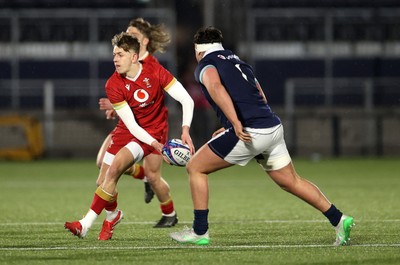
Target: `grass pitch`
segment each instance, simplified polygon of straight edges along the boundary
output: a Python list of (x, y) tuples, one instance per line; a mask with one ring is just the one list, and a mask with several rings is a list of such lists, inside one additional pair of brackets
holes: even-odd
[(185, 169), (164, 165), (163, 174), (169, 183), (180, 221), (176, 227), (169, 229), (155, 229), (151, 226), (161, 217), (158, 203), (154, 200), (149, 204), (144, 204), (142, 183), (127, 176), (122, 177), (119, 184), (119, 207), (125, 212), (125, 218), (115, 230), (112, 240), (104, 242), (96, 240), (104, 215), (100, 216), (85, 239), (77, 239), (63, 228), (64, 221), (79, 220), (86, 212), (92, 200), (98, 171), (94, 161), (52, 161), (14, 162), (0, 161), (0, 192), (2, 196), (0, 206), (0, 264), (204, 264), (377, 264), (400, 264), (400, 242), (399, 231), (400, 221), (399, 198), (400, 168), (399, 159), (356, 159), (324, 160), (317, 162), (295, 159), (294, 164), (300, 175), (314, 182), (339, 209), (355, 218), (356, 225), (351, 234), (351, 247), (333, 247), (334, 231), (323, 215), (295, 197), (283, 191), (266, 176), (255, 162), (245, 167), (236, 166), (210, 175), (210, 228), (211, 244), (204, 247), (180, 245), (169, 239), (169, 232), (179, 230), (185, 225), (190, 226), (193, 218), (192, 205)]

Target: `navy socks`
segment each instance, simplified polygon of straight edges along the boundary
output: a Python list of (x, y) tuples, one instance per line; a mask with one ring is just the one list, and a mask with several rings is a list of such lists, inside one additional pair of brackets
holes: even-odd
[(330, 208), (325, 212), (323, 214), (328, 218), (330, 222), (333, 226), (337, 226), (338, 225), (343, 214), (340, 210), (339, 210), (332, 204)]
[(206, 210), (194, 210), (194, 217), (193, 228), (194, 232), (198, 235), (202, 235), (206, 233), (208, 229), (208, 214), (209, 210), (208, 209)]

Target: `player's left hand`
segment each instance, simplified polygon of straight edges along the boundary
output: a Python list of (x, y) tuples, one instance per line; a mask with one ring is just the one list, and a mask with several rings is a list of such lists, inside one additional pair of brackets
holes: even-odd
[(251, 135), (243, 131), (242, 131), (238, 133), (236, 133), (236, 134), (241, 141), (248, 143), (252, 141)]
[(98, 103), (99, 105), (99, 109), (102, 110), (113, 110), (113, 107), (109, 99), (107, 98), (100, 98)]
[(181, 139), (183, 144), (187, 144), (189, 146), (191, 155), (193, 155), (195, 152), (195, 148), (193, 144), (192, 140), (189, 133), (189, 127), (187, 126), (183, 126), (182, 128), (182, 132)]

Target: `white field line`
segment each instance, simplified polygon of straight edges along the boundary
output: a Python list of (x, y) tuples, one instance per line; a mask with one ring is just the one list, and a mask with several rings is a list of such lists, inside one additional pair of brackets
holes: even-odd
[[(197, 249), (219, 249), (223, 250), (258, 249), (302, 248), (318, 248), (335, 247), (330, 244), (321, 244), (319, 245), (244, 245), (222, 246), (205, 246), (201, 247), (197, 246), (184, 246), (180, 245), (174, 246), (157, 247), (151, 246), (146, 247), (140, 246), (134, 246), (118, 247), (112, 246), (90, 247), (76, 247), (72, 246), (68, 247), (0, 247), (0, 251), (34, 251), (71, 250), (160, 250), (192, 248)], [(244, 221), (229, 221), (211, 222), (211, 224), (238, 223), (248, 224), (271, 223), (319, 223), (328, 222), (325, 220), (255, 220), (251, 221), (248, 220)], [(12, 223), (0, 223), (0, 226), (21, 226), (30, 225), (34, 226), (51, 225), (62, 225), (65, 223), (59, 222), (16, 222)], [(400, 247), (400, 243), (390, 243), (386, 244), (359, 244), (348, 246), (351, 247), (393, 247), (397, 248)], [(155, 224), (153, 221), (145, 221), (143, 222), (123, 222), (119, 225), (130, 225), (134, 224), (139, 225)], [(400, 219), (395, 219), (391, 220), (379, 220), (381, 222), (395, 223), (400, 222)], [(365, 223), (372, 222), (377, 222), (378, 220), (364, 220), (359, 222)], [(191, 224), (193, 221), (180, 221), (180, 224)]]
[[(338, 248), (330, 244), (329, 245), (323, 244), (316, 244), (312, 245), (243, 245), (221, 246), (183, 246), (179, 245), (175, 246), (156, 247), (152, 246), (147, 247), (139, 246), (134, 246), (118, 247), (112, 246), (90, 247), (76, 247), (74, 246), (66, 247), (3, 247), (5, 248), (0, 247), (0, 251), (42, 251), (65, 250), (67, 251), (72, 250), (161, 250), (192, 249), (198, 249), (203, 251), (206, 249), (236, 250), (245, 249), (273, 249), (296, 248), (300, 249), (305, 248)], [(400, 243), (394, 243), (390, 244), (359, 244), (348, 246), (343, 247), (348, 248), (361, 247), (366, 248), (370, 247), (374, 248), (381, 247), (393, 247), (398, 248), (400, 247)]]

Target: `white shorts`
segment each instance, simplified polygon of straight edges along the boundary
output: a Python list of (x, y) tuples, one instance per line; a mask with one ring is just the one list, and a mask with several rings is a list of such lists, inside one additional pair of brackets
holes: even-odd
[[(134, 142), (129, 142), (128, 144), (123, 147), (126, 147), (130, 151), (135, 159), (135, 163), (136, 163), (142, 160), (144, 155), (144, 152), (142, 148), (138, 143)], [(103, 159), (103, 163), (109, 165), (113, 162), (115, 155), (112, 154), (106, 151)]]
[(291, 158), (287, 149), (284, 138), (283, 126), (280, 124), (270, 128), (263, 129), (245, 128), (245, 131), (251, 135), (252, 139), (251, 143), (246, 143), (238, 139), (233, 129), (233, 128), (228, 129), (218, 135), (209, 141), (208, 144), (212, 151), (230, 164), (236, 164), (244, 167), (254, 157), (265, 171), (277, 170), (287, 165), (291, 162)]

